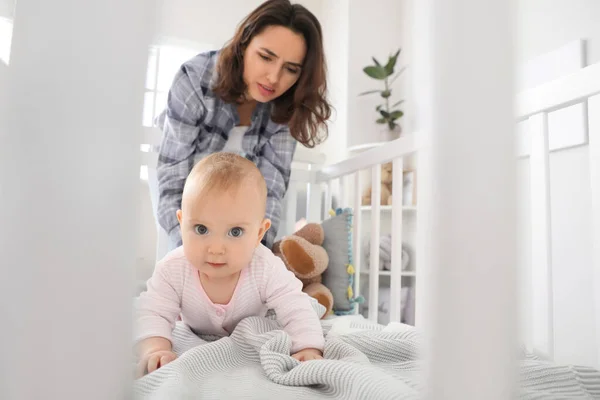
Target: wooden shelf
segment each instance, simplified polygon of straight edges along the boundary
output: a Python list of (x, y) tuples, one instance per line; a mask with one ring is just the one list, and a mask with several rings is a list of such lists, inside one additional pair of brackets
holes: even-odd
[[(418, 207), (414, 206), (404, 206), (403, 205), (402, 210), (406, 212), (416, 212)], [(392, 210), (392, 206), (390, 205), (381, 205), (380, 207), (380, 211), (387, 211), (391, 212)], [(365, 206), (361, 206), (361, 211), (370, 211), (372, 210), (372, 206), (363, 205)]]
[[(400, 276), (415, 277), (417, 272), (413, 271), (402, 271)], [(391, 271), (384, 270), (380, 270), (379, 272), (379, 276), (391, 276)], [(360, 271), (361, 275), (369, 275), (371, 271), (367, 270), (362, 270)]]

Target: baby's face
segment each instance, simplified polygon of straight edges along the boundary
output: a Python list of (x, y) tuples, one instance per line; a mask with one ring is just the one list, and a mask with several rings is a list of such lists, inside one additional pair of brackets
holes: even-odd
[(261, 205), (261, 199), (255, 186), (245, 182), (241, 187), (232, 189), (226, 192), (220, 192), (216, 189), (204, 195), (194, 198), (186, 203), (178, 214), (180, 222), (184, 252), (190, 263), (201, 272), (213, 279), (226, 278), (239, 272), (250, 263), (255, 249), (270, 226), (270, 221), (264, 219), (264, 197)]

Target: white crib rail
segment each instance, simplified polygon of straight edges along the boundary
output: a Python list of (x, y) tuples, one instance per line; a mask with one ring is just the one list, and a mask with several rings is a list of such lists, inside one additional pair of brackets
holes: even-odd
[(391, 244), (391, 274), (390, 289), (391, 293), (396, 293), (393, 297), (395, 301), (390, 302), (390, 321), (401, 321), (401, 295), (401, 274), (402, 264), (401, 259), (402, 255), (403, 231), (401, 228), (403, 226), (403, 212), (402, 208), (403, 200), (403, 167), (404, 163), (402, 158), (398, 158), (393, 161), (392, 177), (400, 177), (398, 184), (392, 186), (392, 195), (393, 199), (392, 210), (392, 227), (401, 227), (392, 231)]
[(321, 212), (323, 188), (321, 186), (314, 183), (314, 175), (316, 170), (320, 169), (325, 162), (326, 158), (324, 154), (298, 146), (295, 153), (287, 192), (284, 201), (285, 207), (285, 216), (279, 234), (281, 236), (293, 233), (295, 229), (295, 224), (298, 220), (297, 203), (300, 191), (306, 191), (306, 201), (307, 201), (305, 213), (307, 220), (316, 221), (322, 217)]
[[(354, 209), (353, 226), (353, 245), (355, 274), (354, 285), (354, 292), (356, 296), (360, 295), (361, 257), (361, 230), (363, 229), (361, 207), (361, 181), (360, 170), (370, 170), (372, 177), (372, 182), (381, 182), (381, 165), (388, 162), (393, 161), (392, 182), (393, 193), (392, 216), (392, 244), (390, 296), (390, 322), (401, 322), (401, 265), (402, 243), (403, 165), (404, 157), (414, 154), (417, 150), (418, 146), (413, 135), (407, 135), (388, 143), (384, 146), (377, 147), (335, 164), (327, 166), (316, 172), (313, 181), (315, 185), (324, 185), (328, 186), (326, 209), (331, 206), (331, 193), (334, 182), (339, 181), (340, 204), (344, 207), (350, 206)], [(379, 290), (380, 207), (380, 185), (372, 185), (371, 204), (370, 246), (369, 275), (368, 318), (373, 321), (378, 321)], [(346, 194), (350, 188), (350, 177), (354, 177), (352, 196)], [(351, 205), (348, 199), (352, 199)]]
[(528, 346), (548, 358), (553, 358), (554, 338), (553, 329), (554, 325), (552, 268), (552, 245), (550, 190), (550, 180), (548, 142), (548, 113), (542, 112), (531, 117), (529, 123), (531, 138), (530, 186), (531, 204), (536, 204), (531, 209), (532, 244), (531, 255), (532, 290), (532, 301), (533, 309), (537, 311), (532, 314), (533, 326), (546, 326), (544, 330), (533, 329), (532, 343)]
[[(369, 319), (375, 322), (378, 320), (379, 298), (379, 268), (380, 254), (379, 250), (380, 226), (380, 216), (381, 186), (377, 183), (381, 182), (381, 169), (380, 165), (376, 165), (370, 168), (372, 173), (371, 198), (371, 208), (372, 206), (371, 218), (370, 262), (369, 263), (370, 267), (369, 276)], [(391, 291), (390, 297), (394, 296), (392, 302), (399, 301), (395, 297), (399, 294)], [(360, 208), (356, 213), (360, 219)], [(357, 241), (361, 239), (359, 237), (353, 239)], [(398, 229), (392, 229), (393, 232)]]
[(142, 145), (147, 146), (141, 153), (141, 166), (146, 168), (147, 172), (148, 186), (153, 213), (155, 218), (156, 236), (156, 253), (155, 257), (156, 261), (161, 259), (169, 252), (169, 242), (168, 235), (158, 222), (157, 217), (158, 201), (159, 197), (157, 172), (158, 150), (162, 140), (162, 131), (156, 127), (144, 127), (142, 131), (142, 136), (141, 141)]
[(592, 199), (592, 236), (594, 275), (595, 311), (596, 343), (596, 365), (600, 367), (600, 95), (596, 95), (588, 98), (588, 123), (590, 166), (590, 179)]
[(528, 347), (540, 355), (552, 358), (555, 352), (554, 299), (552, 269), (552, 238), (549, 153), (548, 138), (548, 113), (580, 103), (588, 103), (584, 113), (589, 143), (589, 162), (592, 199), (592, 235), (595, 305), (595, 321), (596, 349), (595, 353), (596, 365), (600, 365), (600, 163), (600, 119), (600, 64), (594, 64), (569, 75), (524, 92), (517, 96), (517, 119), (527, 121), (531, 139), (531, 147), (530, 158), (532, 249), (531, 271), (533, 284), (531, 288), (532, 312), (532, 331), (526, 339)]

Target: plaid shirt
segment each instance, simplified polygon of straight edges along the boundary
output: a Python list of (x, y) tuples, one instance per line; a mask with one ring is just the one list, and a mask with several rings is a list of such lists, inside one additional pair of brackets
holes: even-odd
[[(163, 131), (163, 137), (159, 152), (159, 157), (157, 169), (159, 193), (158, 214), (159, 223), (169, 234), (172, 245), (181, 245), (181, 234), (175, 212), (180, 208), (184, 183), (194, 164), (209, 154), (221, 151), (226, 144), (230, 130), (240, 123), (236, 105), (225, 103), (212, 92), (215, 75), (213, 71), (219, 53), (215, 51), (200, 54), (183, 64), (177, 73), (169, 93), (166, 109), (158, 118), (158, 125)], [(255, 163), (265, 178), (268, 191), (267, 195), (266, 216), (272, 221), (272, 225), (262, 242), (270, 249), (276, 236), (280, 221), (283, 198), (288, 186), (291, 169), (291, 164), (297, 142), (291, 135), (287, 126), (272, 122), (270, 118), (271, 110), (271, 103), (258, 103), (251, 118), (251, 125), (244, 135), (242, 145), (244, 156)]]

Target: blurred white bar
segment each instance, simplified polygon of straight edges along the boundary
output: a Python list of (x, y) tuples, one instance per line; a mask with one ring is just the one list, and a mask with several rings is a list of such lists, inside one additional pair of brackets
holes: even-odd
[(297, 188), (299, 184), (298, 182), (290, 180), (288, 187), (287, 194), (286, 192), (287, 201), (285, 202), (286, 206), (286, 215), (285, 219), (286, 225), (284, 235), (290, 235), (294, 233), (297, 214), (297, 203), (298, 193)]
[(531, 240), (532, 306), (532, 335), (534, 351), (545, 357), (552, 358), (554, 353), (553, 298), (552, 265), (552, 252), (551, 245), (552, 241), (550, 183), (549, 151), (548, 142), (548, 117), (546, 113), (541, 113), (530, 117), (527, 123), (531, 138), (530, 165)]
[(319, 222), (321, 217), (322, 193), (323, 191), (320, 183), (316, 183), (312, 180), (310, 181), (314, 183), (308, 183), (307, 213), (307, 218), (306, 218), (308, 222)]
[(393, 179), (392, 188), (392, 195), (393, 199), (392, 208), (391, 256), (390, 300), (390, 322), (401, 322), (401, 293), (402, 255), (403, 221), (403, 157), (394, 160), (392, 174)]
[[(371, 203), (371, 226), (369, 280), (369, 289), (368, 300), (369, 302), (368, 319), (374, 322), (378, 321), (378, 314), (379, 272), (380, 220), (381, 185), (376, 184), (372, 184)], [(371, 183), (381, 182), (381, 165), (376, 165), (371, 168), (372, 172), (372, 176)]]
[[(428, 292), (432, 287), (433, 271), (431, 267), (431, 250), (432, 246), (430, 234), (431, 234), (431, 208), (434, 183), (431, 171), (432, 167), (432, 163), (431, 146), (423, 146), (420, 150), (418, 156), (417, 170), (419, 174), (419, 182), (417, 186), (417, 221), (415, 267), (415, 326), (425, 331), (431, 330), (431, 326), (428, 327), (432, 320), (427, 313), (431, 308), (432, 297)], [(430, 136), (429, 130), (421, 130), (422, 136)], [(425, 353), (430, 349), (427, 348), (422, 349), (423, 357), (426, 357)]]
[[(425, 296), (433, 296), (425, 315), (431, 319), (426, 331), (429, 339), (427, 384), (428, 398), (437, 400), (508, 399), (515, 395), (516, 315), (515, 263), (516, 259), (516, 218), (513, 85), (513, 2), (493, 0), (419, 0), (414, 7), (427, 14), (420, 17), (431, 31), (423, 37), (414, 37), (419, 46), (429, 47), (430, 76), (431, 86), (422, 88), (432, 92), (427, 96), (431, 104), (419, 104), (418, 118), (430, 118), (432, 151), (433, 197), (430, 234), (431, 246), (431, 273)], [(413, 69), (422, 68), (424, 59), (420, 58)]]
[(130, 398), (131, 310), (137, 243), (137, 216), (139, 193), (140, 143), (145, 72), (156, 7), (153, 1), (141, 0), (121, 1), (19, 0), (16, 8), (6, 108), (0, 119), (0, 247), (2, 251), (0, 294), (3, 353), (0, 398), (20, 400), (49, 399), (121, 399)]
[[(361, 248), (361, 242), (362, 236), (361, 232), (362, 224), (362, 213), (361, 209), (362, 201), (361, 182), (360, 171), (357, 171), (354, 175), (354, 182), (353, 205), (354, 210), (353, 223), (353, 259), (355, 271), (354, 280), (354, 293), (357, 298), (360, 294), (360, 282), (361, 260), (362, 255)], [(358, 303), (355, 310), (358, 315), (359, 307)]]
[(591, 179), (592, 201), (593, 234), (592, 238), (593, 250), (594, 285), (595, 301), (596, 342), (596, 367), (600, 367), (600, 95), (596, 95), (588, 100), (588, 109), (589, 127), (588, 125), (589, 139), (590, 179)]
[(349, 202), (348, 201), (347, 190), (348, 186), (347, 182), (348, 178), (348, 175), (345, 175), (339, 178), (339, 193), (340, 199), (339, 208), (344, 208), (348, 207)]
[[(433, 5), (432, 1), (428, 0), (411, 1), (408, 8), (411, 34), (412, 66), (406, 70), (409, 79), (407, 107), (410, 107), (412, 118), (407, 119), (411, 132), (415, 132), (418, 147), (417, 160), (417, 169), (419, 176), (419, 183), (417, 187), (417, 218), (416, 247), (415, 312), (415, 326), (425, 332), (431, 332), (433, 319), (428, 313), (432, 308), (432, 297), (429, 291), (433, 290), (432, 277), (434, 272), (431, 265), (432, 241), (431, 242), (433, 192), (435, 177), (432, 173), (432, 153), (431, 144), (433, 132), (432, 110), (434, 93), (433, 89), (433, 70), (434, 66), (432, 41), (434, 24)], [(421, 350), (421, 357), (429, 360), (430, 346), (424, 346)]]
[(329, 213), (332, 208), (332, 190), (333, 188), (332, 181), (330, 181), (325, 184), (326, 186), (326, 194), (325, 203), (323, 209), (323, 220), (327, 219), (329, 217)]

